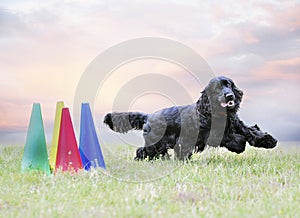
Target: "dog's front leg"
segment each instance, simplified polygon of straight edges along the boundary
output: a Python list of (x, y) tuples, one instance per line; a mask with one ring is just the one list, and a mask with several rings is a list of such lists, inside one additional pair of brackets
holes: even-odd
[(269, 134), (265, 132), (262, 132), (260, 128), (256, 125), (252, 126), (247, 128), (252, 136), (252, 140), (250, 144), (250, 141), (249, 144), (255, 147), (260, 147), (269, 149), (275, 147), (277, 143), (277, 141), (274, 137)]
[(235, 128), (239, 134), (244, 135), (248, 143), (252, 146), (257, 147), (270, 149), (275, 147), (277, 143), (277, 141), (274, 137), (269, 134), (265, 132), (262, 132), (260, 128), (256, 125), (250, 127), (246, 126), (236, 115), (235, 119), (235, 123), (234, 121)]
[(223, 147), (227, 148), (229, 151), (234, 152), (239, 154), (240, 153), (244, 152), (246, 145), (246, 140), (244, 136), (239, 134), (229, 134), (224, 136), (222, 142), (220, 146)]

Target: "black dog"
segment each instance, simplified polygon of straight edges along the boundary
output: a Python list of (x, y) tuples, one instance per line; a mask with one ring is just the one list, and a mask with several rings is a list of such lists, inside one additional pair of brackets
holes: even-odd
[(135, 160), (141, 160), (147, 158), (151, 159), (167, 155), (168, 149), (174, 149), (176, 157), (180, 159), (188, 158), (195, 152), (202, 152), (206, 145), (217, 147), (216, 146), (224, 147), (233, 152), (240, 153), (245, 150), (246, 142), (255, 147), (269, 148), (273, 148), (277, 145), (277, 140), (267, 133), (262, 132), (257, 125), (250, 127), (246, 126), (239, 118), (237, 114), (242, 99), (243, 93), (240, 89), (238, 89), (232, 80), (225, 77), (221, 76), (212, 79), (202, 93), (201, 97), (196, 103), (185, 106), (177, 106), (163, 109), (152, 114), (146, 114), (138, 112), (109, 113), (105, 116), (104, 121), (111, 129), (117, 132), (124, 133), (132, 129), (143, 130), (143, 136), (145, 140), (145, 146), (137, 149)]

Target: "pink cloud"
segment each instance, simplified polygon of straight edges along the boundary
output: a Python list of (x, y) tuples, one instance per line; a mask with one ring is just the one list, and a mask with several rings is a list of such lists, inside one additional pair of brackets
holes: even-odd
[[(29, 105), (20, 105), (17, 103), (10, 102), (6, 101), (8, 102), (1, 102), (1, 106), (0, 115), (1, 118), (0, 123), (0, 132), (1, 130), (10, 131), (18, 131), (25, 130), (27, 125), (29, 121), (30, 112), (30, 108)], [(23, 115), (28, 115), (28, 117)]]
[(254, 35), (251, 31), (245, 31), (243, 34), (243, 38), (245, 43), (249, 44), (253, 44), (259, 42), (259, 38)]
[(262, 66), (257, 69), (253, 70), (253, 74), (256, 78), (276, 80), (300, 80), (300, 76), (299, 72), (300, 66), (300, 57), (295, 57), (297, 58), (293, 58), (285, 60), (281, 60), (269, 61), (267, 62)]
[(284, 3), (279, 5), (271, 4), (260, 4), (260, 7), (263, 8), (268, 15), (267, 19), (270, 24), (279, 29), (291, 31), (295, 31), (295, 30), (300, 28), (300, 12), (299, 14), (300, 8), (300, 4), (295, 2), (294, 3), (289, 5), (285, 5)]

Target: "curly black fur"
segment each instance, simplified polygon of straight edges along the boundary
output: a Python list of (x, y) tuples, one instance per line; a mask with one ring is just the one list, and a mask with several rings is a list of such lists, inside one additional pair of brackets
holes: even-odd
[(135, 160), (142, 160), (146, 158), (153, 159), (161, 156), (168, 157), (168, 149), (174, 149), (177, 158), (182, 159), (189, 158), (193, 152), (202, 152), (206, 145), (224, 147), (233, 152), (240, 153), (245, 150), (246, 142), (255, 147), (269, 148), (273, 148), (277, 145), (277, 140), (267, 133), (261, 131), (257, 125), (249, 127), (242, 122), (237, 115), (243, 95), (242, 91), (238, 89), (232, 80), (225, 77), (221, 76), (212, 79), (203, 91), (199, 100), (194, 104), (183, 106), (176, 106), (160, 110), (152, 114), (147, 114), (136, 112), (110, 113), (105, 116), (104, 121), (111, 129), (117, 132), (125, 133), (132, 129), (143, 130), (143, 136), (145, 140), (145, 146), (137, 149)]

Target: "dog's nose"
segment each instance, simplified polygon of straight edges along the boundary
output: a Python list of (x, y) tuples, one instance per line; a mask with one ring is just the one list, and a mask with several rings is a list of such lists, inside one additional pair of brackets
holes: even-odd
[(233, 100), (234, 98), (234, 94), (232, 93), (229, 93), (225, 94), (225, 97), (227, 101)]

